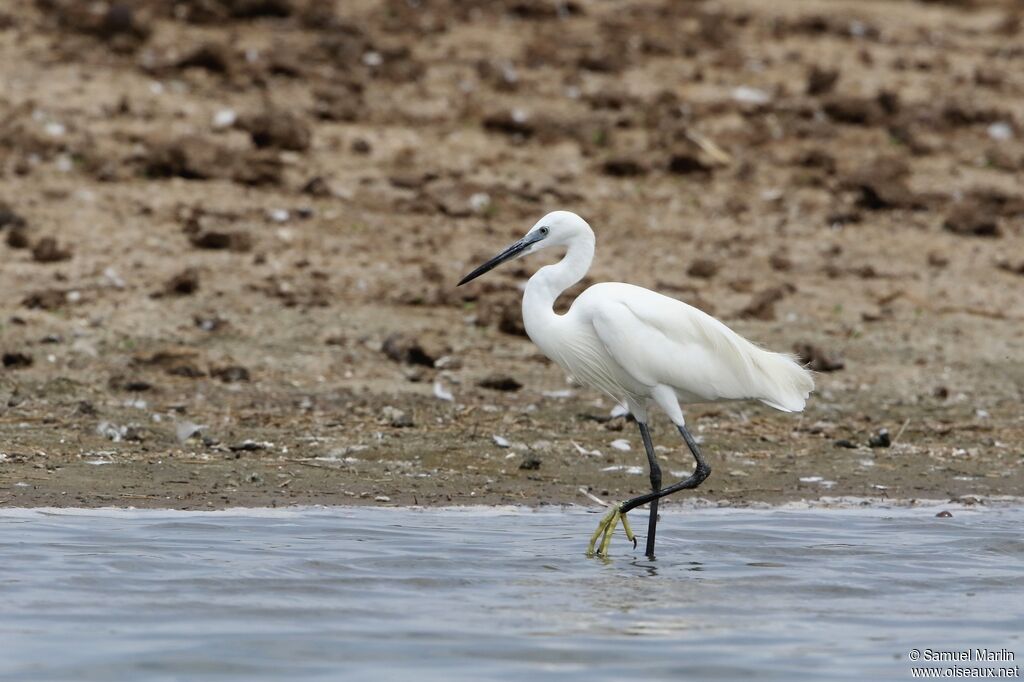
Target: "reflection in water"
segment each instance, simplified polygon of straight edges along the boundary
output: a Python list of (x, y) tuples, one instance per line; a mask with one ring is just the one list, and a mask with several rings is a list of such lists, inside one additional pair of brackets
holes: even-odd
[(1008, 648), (1023, 656), (1024, 608), (1019, 579), (1024, 566), (1023, 509), (954, 510), (954, 518), (935, 518), (935, 509), (837, 510), (704, 510), (664, 514), (658, 559), (651, 562), (619, 536), (608, 561), (588, 560), (582, 555), (594, 518), (581, 511), (492, 509), (446, 510), (310, 508), (196, 513), (161, 511), (0, 511), (0, 604), (0, 679), (34, 680), (323, 679), (380, 677), (382, 671), (416, 680), (543, 679), (728, 679), (809, 680), (910, 677), (907, 653), (911, 648)]

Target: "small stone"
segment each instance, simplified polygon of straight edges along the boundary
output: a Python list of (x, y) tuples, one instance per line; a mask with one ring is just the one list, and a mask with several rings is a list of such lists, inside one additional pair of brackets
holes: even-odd
[(415, 426), (413, 420), (405, 411), (389, 406), (385, 406), (382, 410), (381, 414), (384, 420), (388, 422), (392, 427), (399, 428), (407, 428)]
[(433, 394), (437, 399), (448, 402), (453, 402), (454, 398), (453, 394), (443, 386), (443, 384), (439, 381), (435, 381), (433, 385)]
[(492, 375), (478, 381), (477, 385), (483, 388), (499, 391), (508, 392), (512, 392), (517, 391), (522, 388), (522, 384), (512, 377), (505, 375)]
[(212, 120), (212, 124), (215, 129), (229, 128), (235, 124), (237, 120), (237, 113), (231, 109), (221, 109), (215, 113)]
[(951, 518), (953, 517), (952, 513), (946, 510), (943, 510), (936, 514), (936, 518)]
[(188, 421), (184, 421), (177, 424), (175, 428), (175, 434), (177, 439), (180, 443), (184, 443), (191, 439), (191, 438), (201, 436), (201, 432), (206, 427)]
[(868, 443), (871, 448), (887, 448), (891, 446), (891, 438), (888, 429), (881, 429), (878, 433), (870, 438)]
[(539, 470), (542, 464), (542, 460), (535, 455), (527, 455), (518, 466), (519, 470)]
[(742, 104), (759, 105), (766, 104), (772, 100), (771, 94), (763, 90), (748, 86), (740, 86), (733, 89), (732, 93), (732, 99)]
[(257, 451), (265, 449), (266, 444), (248, 439), (241, 441), (240, 443), (228, 446), (232, 452), (246, 452)]

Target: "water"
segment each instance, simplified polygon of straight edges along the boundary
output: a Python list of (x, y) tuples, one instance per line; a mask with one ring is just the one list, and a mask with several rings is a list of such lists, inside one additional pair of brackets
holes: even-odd
[[(610, 561), (586, 559), (581, 551), (599, 516), (579, 510), (406, 510), (358, 508), (309, 508), (215, 512), (0, 510), (0, 680), (320, 680), (757, 679), (761, 680), (910, 679), (910, 649), (1006, 648), (1024, 656), (1023, 508), (954, 510), (954, 518), (935, 518), (936, 509), (758, 510), (695, 510), (665, 513), (659, 531), (659, 559), (651, 563), (632, 550), (619, 531)], [(643, 512), (633, 514), (635, 528), (645, 527)]]

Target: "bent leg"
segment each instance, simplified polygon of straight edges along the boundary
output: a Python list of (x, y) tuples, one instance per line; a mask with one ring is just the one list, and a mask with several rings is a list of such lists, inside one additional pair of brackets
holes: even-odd
[(698, 445), (684, 425), (678, 425), (677, 427), (695, 459), (696, 467), (693, 473), (687, 478), (680, 482), (663, 489), (639, 496), (624, 503), (620, 506), (620, 512), (624, 514), (639, 506), (650, 503), (680, 490), (697, 488), (711, 474), (711, 468), (705, 461)]

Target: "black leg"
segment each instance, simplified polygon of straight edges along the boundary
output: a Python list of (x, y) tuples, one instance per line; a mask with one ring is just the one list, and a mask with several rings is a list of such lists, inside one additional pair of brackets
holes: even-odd
[[(639, 427), (649, 463), (651, 488), (655, 494), (661, 490), (661, 471), (655, 453), (648, 426), (644, 423), (638, 422)], [(649, 559), (654, 559), (654, 554), (658, 516), (658, 498), (650, 502), (650, 514), (645, 553)]]
[(633, 498), (622, 504), (620, 510), (624, 514), (639, 506), (650, 503), (680, 490), (697, 488), (711, 473), (711, 469), (704, 459), (697, 443), (684, 426), (678, 426), (679, 431), (694, 457), (696, 462), (696, 468), (690, 476), (682, 481), (666, 488)]

